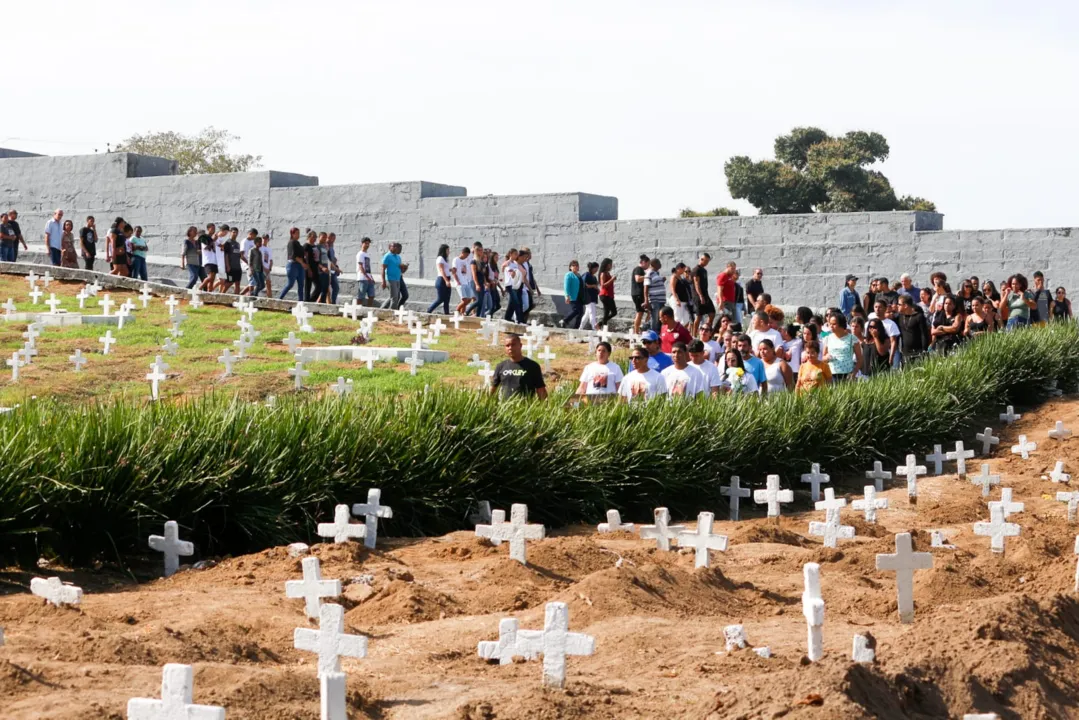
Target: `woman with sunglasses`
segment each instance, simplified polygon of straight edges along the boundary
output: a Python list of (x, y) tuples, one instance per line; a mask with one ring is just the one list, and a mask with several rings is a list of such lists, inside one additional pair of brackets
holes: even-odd
[(1056, 321), (1068, 320), (1072, 317), (1072, 313), (1070, 300), (1066, 296), (1066, 291), (1064, 287), (1056, 288), (1054, 296), (1050, 303), (1050, 310), (1051, 318)]
[(667, 389), (664, 379), (660, 373), (648, 366), (649, 352), (640, 345), (632, 349), (630, 355), (630, 372), (625, 375), (618, 389), (618, 394), (627, 402), (638, 400), (647, 400), (660, 395), (666, 395)]

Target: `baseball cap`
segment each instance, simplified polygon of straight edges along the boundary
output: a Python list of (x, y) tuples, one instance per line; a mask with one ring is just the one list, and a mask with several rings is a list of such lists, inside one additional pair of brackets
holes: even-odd
[(852, 274), (848, 274), (846, 277), (845, 282), (848, 282), (852, 280), (857, 280), (858, 278), (857, 276)]
[(649, 330), (641, 334), (643, 335), (641, 337), (642, 342), (657, 342), (661, 339), (655, 331)]

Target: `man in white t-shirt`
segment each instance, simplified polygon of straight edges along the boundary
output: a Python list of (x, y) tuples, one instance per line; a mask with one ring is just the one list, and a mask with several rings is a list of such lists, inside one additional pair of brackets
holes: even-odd
[(705, 347), (706, 359), (710, 362), (714, 363), (721, 358), (723, 350), (722, 346), (718, 341), (714, 339), (714, 328), (707, 324), (702, 324), (700, 328), (700, 339)]
[(623, 378), (623, 373), (620, 367), (610, 359), (612, 349), (610, 344), (604, 340), (597, 344), (596, 355), (596, 360), (585, 367), (581, 375), (577, 395), (609, 395), (617, 393), (619, 385)]
[(752, 316), (752, 328), (748, 334), (751, 340), (753, 348), (759, 347), (760, 340), (767, 338), (772, 341), (774, 347), (781, 347), (783, 343), (783, 339), (781, 333), (777, 330), (771, 328), (768, 315), (763, 311), (755, 311)]
[(462, 248), (458, 257), (454, 259), (452, 265), (453, 273), (452, 278), (457, 289), (460, 301), (456, 307), (456, 312), (461, 315), (465, 315), (468, 306), (474, 298), (474, 295), (470, 281), (470, 267), (469, 260), (470, 250), (467, 246)]
[(661, 374), (666, 385), (669, 397), (679, 397), (692, 398), (707, 392), (706, 381), (703, 373), (696, 367), (689, 363), (689, 354), (687, 344), (681, 341), (676, 341), (672, 346), (672, 357), (674, 364), (664, 369)]
[(619, 395), (627, 401), (632, 401), (636, 399), (647, 400), (660, 395), (666, 395), (667, 389), (664, 379), (658, 372), (648, 367), (649, 353), (642, 347), (636, 347), (631, 350), (630, 361), (632, 369), (623, 379), (619, 389)]
[(368, 236), (361, 239), (361, 248), (357, 255), (357, 299), (363, 306), (374, 306), (376, 289), (375, 280), (371, 268), (371, 258), (368, 251), (372, 241)]
[(271, 281), (271, 272), (273, 265), (273, 255), (270, 246), (270, 234), (263, 234), (262, 239), (262, 243), (259, 249), (262, 255), (263, 261), (263, 269), (265, 280), (267, 297), (273, 297)]
[(692, 366), (701, 372), (704, 378), (704, 387), (707, 394), (713, 397), (718, 396), (720, 392), (720, 388), (723, 384), (723, 379), (714, 363), (707, 359), (708, 353), (705, 343), (699, 339), (689, 343), (688, 349)]

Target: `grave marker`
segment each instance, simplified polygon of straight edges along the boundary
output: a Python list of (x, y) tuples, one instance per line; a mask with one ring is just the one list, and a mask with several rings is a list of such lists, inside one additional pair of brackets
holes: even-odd
[(32, 305), (37, 305), (39, 299), (45, 294), (35, 285), (28, 294), (32, 300)]
[(331, 673), (323, 673), (320, 677), (320, 720), (348, 720), (348, 714), (346, 696), (346, 675), (342, 673)]
[(1054, 428), (1048, 431), (1048, 437), (1062, 441), (1068, 438), (1072, 435), (1072, 431), (1064, 426), (1063, 421), (1056, 421)]
[(639, 531), (642, 540), (655, 539), (658, 551), (670, 551), (670, 540), (677, 538), (678, 534), (686, 530), (686, 525), (670, 525), (670, 517), (669, 510), (665, 507), (661, 507), (654, 510), (654, 525), (642, 525)]
[(490, 388), (493, 383), (493, 376), (495, 375), (495, 371), (490, 367), (490, 363), (485, 361), (477, 374), (483, 379), (483, 383), (482, 388)]
[(551, 352), (549, 345), (545, 345), (543, 351), (536, 356), (544, 362), (544, 372), (550, 372), (550, 361), (557, 358), (556, 354)]
[(319, 557), (305, 557), (301, 562), (303, 580), (290, 580), (285, 582), (285, 593), (287, 598), (296, 599), (303, 598), (305, 602), (305, 612), (308, 617), (314, 619), (320, 617), (321, 598), (325, 597), (330, 598), (338, 597), (342, 591), (342, 584), (340, 580), (322, 580)]
[(499, 624), (499, 639), (495, 641), (479, 641), (478, 646), (478, 655), (485, 660), (499, 660), (500, 665), (512, 664), (514, 656), (522, 656), (529, 660), (535, 660), (539, 655), (538, 647), (542, 641), (542, 631), (530, 630), (519, 630), (519, 621), (515, 618), (503, 618)]
[(597, 532), (601, 533), (622, 532), (634, 532), (635, 528), (634, 523), (622, 523), (619, 510), (611, 509), (606, 512), (607, 521), (597, 525)]
[(900, 622), (906, 624), (912, 623), (914, 619), (913, 580), (914, 570), (933, 568), (933, 556), (926, 552), (913, 552), (911, 533), (897, 533), (895, 537), (896, 552), (892, 554), (876, 554), (876, 569), (896, 572), (896, 581)]
[(107, 330), (106, 335), (102, 337), (99, 337), (98, 341), (104, 345), (103, 354), (108, 356), (111, 345), (117, 341), (113, 338), (111, 334), (111, 330)]
[(819, 661), (823, 655), (823, 628), (825, 605), (821, 596), (820, 581), (820, 565), (816, 563), (805, 563), (803, 567), (804, 591), (802, 595), (802, 610), (807, 623), (808, 633), (807, 644), (808, 648), (807, 657), (812, 662)]
[(1049, 477), (1053, 483), (1069, 483), (1071, 478), (1070, 474), (1063, 472), (1064, 466), (1064, 462), (1060, 460), (1057, 460), (1054, 467), (1049, 473)]
[(753, 491), (753, 499), (756, 504), (767, 504), (767, 516), (778, 519), (781, 513), (781, 503), (788, 503), (793, 502), (793, 490), (781, 490), (779, 486), (779, 475), (767, 475), (766, 489)]
[(982, 442), (982, 455), (988, 456), (991, 452), (992, 447), (1000, 443), (1000, 438), (993, 435), (993, 431), (991, 427), (986, 427), (983, 433), (976, 433), (976, 440)]
[(375, 361), (379, 359), (379, 355), (376, 353), (368, 350), (364, 350), (356, 355), (357, 359), (366, 364), (369, 372), (373, 371), (373, 365)]
[(984, 462), (981, 466), (981, 471), (979, 475), (970, 479), (971, 483), (975, 485), (982, 485), (982, 497), (989, 497), (992, 485), (996, 485), (1000, 483), (1001, 475), (994, 475), (989, 473), (990, 465)]
[(941, 445), (935, 443), (934, 448), (934, 452), (926, 456), (926, 463), (932, 463), (934, 468), (933, 475), (941, 475), (943, 468), (943, 462), (947, 459), (947, 455), (942, 452)]
[(528, 511), (526, 504), (512, 504), (509, 523), (485, 525), (478, 525), (475, 530), (476, 536), (508, 542), (510, 547), (509, 555), (511, 559), (526, 565), (526, 540), (542, 540), (545, 536), (545, 529), (543, 525), (527, 523)]
[(150, 288), (148, 284), (144, 284), (141, 289), (139, 296), (142, 302), (143, 309), (146, 309), (150, 300), (153, 296)]
[(69, 362), (73, 362), (75, 372), (80, 372), (83, 365), (87, 364), (88, 360), (83, 356), (80, 349), (76, 349), (75, 354), (69, 357)]
[(228, 348), (225, 348), (220, 356), (217, 357), (217, 362), (221, 363), (225, 366), (225, 371), (222, 377), (227, 378), (232, 376), (233, 366), (235, 359), (236, 359)]
[(324, 674), (341, 672), (340, 657), (365, 658), (367, 653), (367, 638), (363, 636), (345, 634), (344, 621), (344, 608), (340, 605), (328, 603), (321, 605), (319, 609), (320, 629), (298, 628), (294, 629), (294, 647), (298, 650), (318, 653), (318, 672), (320, 677)]
[(1013, 488), (1007, 487), (1001, 489), (1001, 498), (1000, 503), (1003, 509), (1006, 520), (1010, 515), (1025, 511), (1025, 503), (1019, 502), (1013, 500)]
[[(506, 523), (506, 511), (501, 509), (495, 509), (490, 511), (489, 522), (485, 523), (481, 522), (475, 523), (478, 525), (485, 525), (498, 526)], [(496, 547), (501, 545), (502, 541), (501, 537), (489, 537), (488, 540)]]
[(947, 453), (945, 457), (949, 460), (954, 460), (957, 464), (957, 474), (960, 479), (965, 479), (966, 475), (966, 460), (973, 458), (975, 454), (973, 450), (966, 450), (962, 441), (956, 441), (955, 450)]
[(345, 543), (352, 539), (363, 539), (366, 532), (365, 525), (350, 523), (351, 517), (348, 504), (340, 504), (335, 506), (333, 523), (319, 523), (317, 527), (317, 535), (326, 538), (332, 538), (335, 544)]
[(352, 505), (352, 514), (357, 517), (363, 516), (365, 520), (365, 546), (370, 549), (374, 549), (376, 545), (378, 522), (378, 518), (393, 518), (393, 512), (391, 506), (385, 506), (380, 503), (381, 490), (377, 488), (370, 488), (368, 492), (367, 502)]
[(24, 344), (23, 348), (19, 351), (23, 358), (22, 366), (31, 364), (32, 358), (38, 354), (38, 352), (33, 343), (28, 341)]
[(51, 276), (49, 271), (46, 271), (42, 277), (43, 283), (44, 283), (44, 287), (48, 288), (50, 283), (53, 279)]
[(931, 547), (947, 549), (956, 549), (956, 546), (948, 543), (946, 541), (945, 531), (941, 530), (930, 530), (931, 542)]
[(865, 474), (866, 479), (873, 480), (875, 489), (878, 493), (883, 491), (883, 481), (892, 479), (893, 475), (891, 472), (882, 470), (882, 463), (879, 461), (874, 461), (874, 466), (872, 471), (866, 471)]
[(44, 303), (50, 307), (50, 314), (58, 314), (57, 309), (62, 303), (56, 296), (55, 293), (50, 293), (50, 298)]
[(253, 301), (247, 304), (242, 311), (246, 315), (249, 322), (253, 321), (253, 316), (259, 312)]
[(857, 663), (870, 664), (875, 661), (875, 649), (870, 646), (870, 640), (866, 635), (860, 634), (853, 635), (852, 660)]
[(1018, 444), (1011, 447), (1012, 454), (1018, 454), (1025, 460), (1029, 459), (1029, 454), (1037, 449), (1037, 443), (1032, 441), (1028, 441), (1026, 435), (1020, 435), (1018, 439)]
[(168, 355), (173, 356), (175, 355), (178, 349), (178, 344), (174, 342), (173, 338), (170, 336), (166, 338), (166, 339), (162, 346), (162, 348)]
[(11, 383), (17, 383), (19, 378), (19, 368), (23, 366), (23, 362), (20, 358), (20, 351), (15, 351), (12, 355), (11, 359), (7, 360), (6, 363), (12, 369), (12, 374)]
[(117, 315), (118, 323), (117, 321), (118, 330), (122, 330), (125, 322), (130, 316), (130, 311), (125, 303), (118, 308)]
[(405, 361), (406, 364), (410, 366), (410, 375), (415, 376), (418, 368), (424, 365), (425, 361), (418, 357), (418, 349), (413, 345), (411, 354)]
[(180, 301), (176, 299), (175, 295), (170, 294), (168, 298), (164, 303), (168, 308), (168, 312), (171, 317), (176, 314), (177, 310), (176, 308), (180, 305)]
[(543, 684), (548, 687), (565, 688), (566, 660), (568, 656), (591, 656), (595, 650), (595, 639), (588, 635), (568, 631), (568, 606), (561, 602), (550, 602), (546, 604), (543, 631), (522, 631), (511, 625), (500, 622), (500, 640), (496, 643), (480, 643), (478, 649), (480, 656), (489, 659), (499, 658), (501, 664), (507, 664), (506, 655), (520, 655), (530, 659), (543, 655)]
[(1015, 413), (1012, 405), (1007, 405), (1006, 412), (999, 415), (999, 420), (1010, 424), (1020, 419), (1023, 416)]
[(701, 512), (698, 516), (697, 528), (693, 531), (686, 530), (679, 532), (677, 536), (679, 548), (690, 547), (695, 548), (695, 568), (708, 568), (710, 564), (709, 549), (726, 552), (728, 545), (728, 538), (724, 535), (712, 534), (714, 519), (714, 514), (710, 512)]
[(179, 540), (179, 534), (178, 523), (174, 521), (167, 521), (164, 526), (164, 536), (153, 535), (149, 536), (149, 548), (164, 554), (164, 577), (170, 577), (179, 570), (179, 556), (192, 556), (195, 548), (191, 542)]
[(821, 484), (830, 482), (830, 476), (820, 472), (820, 465), (817, 463), (812, 463), (810, 473), (801, 475), (801, 482), (811, 484), (811, 500), (815, 502), (820, 500), (820, 488)]
[(826, 522), (813, 521), (809, 522), (809, 535), (822, 537), (824, 546), (833, 548), (837, 547), (837, 539), (854, 539), (854, 527), (841, 524), (840, 508), (846, 506), (846, 499), (834, 499), (834, 490), (829, 488), (826, 500), (817, 502), (815, 507), (826, 511)]
[(405, 320), (410, 316), (410, 312), (402, 305), (392, 313), (396, 318), (398, 326), (404, 324)]
[[(17, 307), (12, 298), (9, 297), (3, 306), (5, 311), (5, 315), (9, 316), (16, 312)], [(80, 303), (80, 309), (82, 306), (81, 301)]]
[(287, 338), (285, 338), (282, 342), (289, 347), (290, 353), (291, 355), (295, 356), (297, 351), (296, 349), (302, 344), (302, 340), (296, 337), (294, 331), (290, 331)]
[(743, 625), (737, 624), (724, 627), (725, 651), (729, 653), (737, 649), (745, 649), (748, 645), (748, 640)]
[(33, 595), (44, 598), (47, 602), (59, 607), (63, 605), (77, 605), (81, 603), (83, 592), (81, 588), (61, 581), (59, 577), (51, 577), (47, 579), (34, 577), (31, 581), (30, 588)]
[(906, 476), (908, 500), (911, 504), (916, 503), (917, 493), (917, 478), (918, 476), (927, 474), (927, 468), (916, 464), (916, 457), (913, 453), (906, 456), (906, 465), (896, 467), (896, 475)]
[(1059, 491), (1056, 494), (1056, 500), (1062, 502), (1068, 503), (1067, 519), (1070, 524), (1076, 522), (1077, 512), (1079, 509), (1079, 491), (1074, 490), (1065, 492)]
[(447, 329), (447, 325), (439, 318), (436, 318), (435, 322), (431, 323), (430, 330), (434, 332), (434, 337), (436, 338), (440, 337), (442, 331)]
[(339, 397), (347, 396), (353, 392), (353, 380), (351, 379), (346, 380), (343, 376), (339, 376), (336, 383), (332, 384), (329, 388)]
[(459, 330), (461, 321), (464, 319), (456, 309), (450, 321), (454, 326), (455, 330)]
[(740, 488), (740, 476), (732, 476), (729, 485), (720, 488), (721, 495), (730, 496), (730, 501), (729, 520), (738, 522), (740, 513), (740, 498), (749, 498), (753, 492), (748, 488)]
[(164, 372), (170, 366), (163, 362), (162, 356), (158, 355), (155, 359), (155, 362), (150, 365), (151, 372), (146, 375), (146, 380), (151, 381), (151, 393), (153, 401), (159, 399), (160, 382), (168, 378)]
[(1005, 550), (1005, 538), (1018, 536), (1020, 532), (1020, 525), (1006, 522), (1003, 505), (998, 502), (990, 502), (989, 506), (991, 518), (989, 522), (978, 522), (973, 524), (973, 530), (975, 535), (991, 537), (991, 552), (1003, 554)]
[(98, 293), (101, 289), (101, 286), (96, 280), (90, 284), (86, 286), (86, 288), (90, 295), (96, 297)]
[(26, 279), (31, 288), (35, 286), (37, 281), (42, 277), (35, 274), (32, 269), (26, 277)]
[(877, 489), (873, 486), (866, 486), (863, 488), (864, 498), (860, 500), (854, 500), (851, 505), (852, 509), (863, 511), (866, 522), (876, 524), (877, 509), (887, 509), (889, 502), (887, 498), (876, 498)]
[(127, 720), (225, 720), (226, 714), (224, 708), (217, 706), (199, 705), (193, 704), (193, 668), (188, 665), (170, 663), (164, 666), (162, 677), (161, 699), (131, 698), (127, 706)]
[(288, 374), (294, 376), (295, 382), (295, 390), (298, 391), (303, 389), (303, 380), (310, 375), (310, 371), (304, 370), (302, 361), (297, 361), (294, 368), (288, 368)]
[(200, 309), (204, 303), (201, 300), (201, 294), (198, 288), (192, 288), (190, 292), (189, 308), (194, 309)]
[(90, 296), (84, 287), (76, 294), (76, 298), (79, 303), (79, 310), (85, 309), (85, 302)]

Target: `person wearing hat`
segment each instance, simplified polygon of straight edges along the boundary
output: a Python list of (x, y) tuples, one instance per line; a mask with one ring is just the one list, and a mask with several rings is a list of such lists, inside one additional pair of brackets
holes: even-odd
[(845, 286), (840, 295), (839, 308), (845, 317), (849, 319), (854, 308), (860, 305), (858, 294), (855, 289), (858, 278), (852, 274), (847, 274), (845, 281)]
[[(659, 334), (651, 329), (642, 334), (641, 338), (642, 344), (648, 355), (648, 367), (659, 372), (672, 365), (673, 361), (670, 356), (661, 351), (661, 340)], [(631, 360), (627, 372), (633, 370), (633, 364)]]

